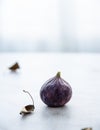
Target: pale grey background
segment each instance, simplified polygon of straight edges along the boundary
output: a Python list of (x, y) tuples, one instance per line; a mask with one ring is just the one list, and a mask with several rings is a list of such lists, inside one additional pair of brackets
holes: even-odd
[(100, 1), (98, 0), (41, 0), (8, 0), (0, 0), (0, 50), (1, 52), (5, 51), (9, 51), (13, 52), (18, 51), (22, 51), (41, 52), (39, 51), (45, 52), (49, 51), (50, 52), (59, 52), (57, 51), (66, 52), (100, 52)]

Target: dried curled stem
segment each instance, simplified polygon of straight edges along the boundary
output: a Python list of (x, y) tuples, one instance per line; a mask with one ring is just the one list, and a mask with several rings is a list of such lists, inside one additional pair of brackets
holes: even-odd
[(32, 101), (32, 102), (34, 106), (34, 102), (33, 98), (29, 92), (25, 90), (22, 91), (26, 93), (31, 97)]

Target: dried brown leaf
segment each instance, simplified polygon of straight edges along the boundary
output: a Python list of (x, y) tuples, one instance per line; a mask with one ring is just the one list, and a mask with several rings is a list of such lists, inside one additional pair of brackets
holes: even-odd
[(19, 64), (17, 62), (10, 67), (8, 68), (12, 71), (15, 71), (20, 68)]
[(32, 112), (32, 110), (33, 112), (35, 108), (34, 105), (29, 105), (25, 106), (21, 111), (20, 114), (27, 114)]
[(81, 130), (92, 130), (91, 126), (90, 128), (85, 128)]

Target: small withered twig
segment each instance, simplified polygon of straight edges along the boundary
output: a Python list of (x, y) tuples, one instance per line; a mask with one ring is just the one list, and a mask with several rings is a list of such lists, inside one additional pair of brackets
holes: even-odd
[(22, 91), (28, 94), (29, 94), (30, 98), (31, 97), (33, 105), (34, 105), (34, 101), (33, 98), (29, 92), (25, 90)]

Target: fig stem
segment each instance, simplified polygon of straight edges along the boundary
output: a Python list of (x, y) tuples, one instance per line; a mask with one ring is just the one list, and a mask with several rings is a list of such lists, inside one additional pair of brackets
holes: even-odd
[(61, 74), (61, 72), (58, 72), (56, 75), (57, 78), (60, 78)]
[(23, 92), (27, 93), (31, 98), (32, 100), (33, 105), (34, 105), (34, 101), (32, 96), (31, 95), (28, 91), (23, 90)]

